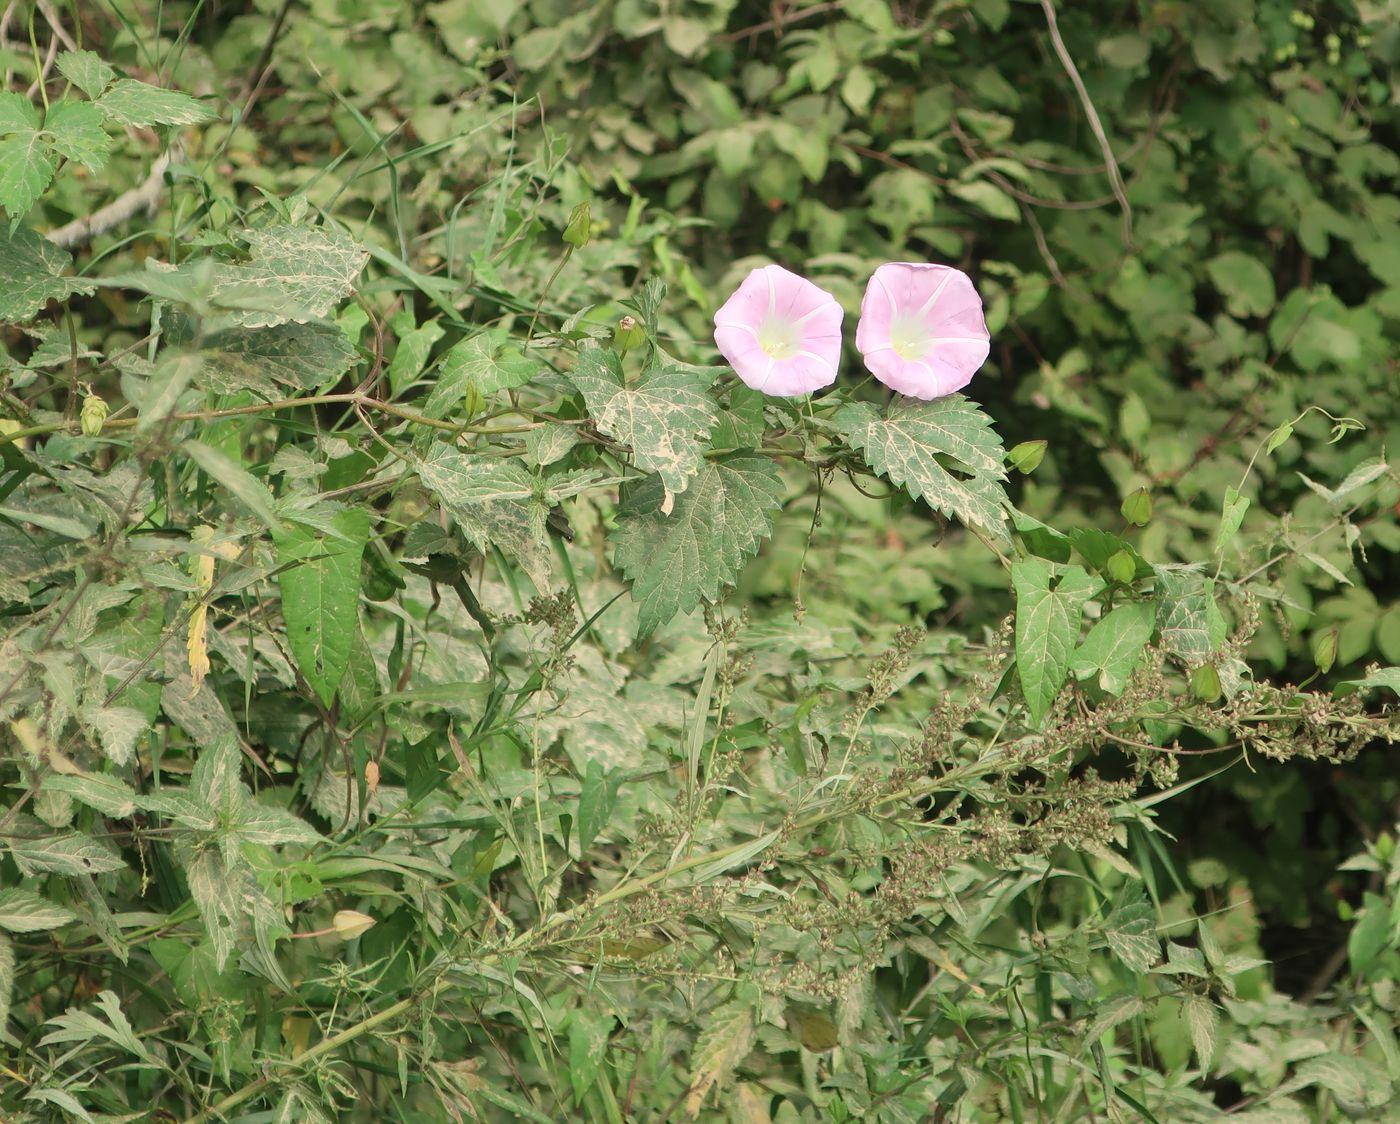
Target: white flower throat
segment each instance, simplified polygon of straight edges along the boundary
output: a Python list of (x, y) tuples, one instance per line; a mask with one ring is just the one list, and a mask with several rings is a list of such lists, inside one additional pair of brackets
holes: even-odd
[(756, 334), (759, 345), (769, 357), (778, 360), (790, 358), (796, 355), (801, 349), (801, 340), (797, 324), (790, 320), (771, 315), (761, 322)]
[(889, 336), (891, 348), (902, 358), (906, 360), (921, 359), (928, 350), (931, 340), (931, 333), (921, 316), (904, 314), (893, 317), (890, 326)]

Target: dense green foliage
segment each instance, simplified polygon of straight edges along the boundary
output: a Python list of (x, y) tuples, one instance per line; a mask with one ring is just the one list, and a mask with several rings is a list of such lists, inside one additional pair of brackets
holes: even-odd
[[(0, 1111), (6, 1119), (967, 1121), (1393, 1119), (1400, 1102), (1400, 781), (1392, 764), (1400, 683), (1400, 485), (1383, 441), (1400, 421), (1394, 344), (1400, 319), (1400, 11), (1393, 0), (835, 2), (395, 0), (43, 0), (0, 13), (0, 891)], [(765, 398), (716, 365), (709, 318), (748, 269), (774, 260), (837, 294), (852, 329), (867, 277), (883, 261), (946, 261), (972, 274), (986, 299), (993, 357), (965, 393), (923, 403), (888, 396), (849, 348), (837, 386), (809, 400)]]

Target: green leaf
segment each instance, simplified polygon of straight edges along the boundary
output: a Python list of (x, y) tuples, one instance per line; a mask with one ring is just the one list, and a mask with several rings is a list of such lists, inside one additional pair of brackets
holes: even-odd
[(424, 484), (438, 495), (470, 542), (484, 553), (497, 546), (520, 561), (540, 588), (547, 585), (548, 569), (546, 519), (548, 512), (543, 485), (518, 462), (492, 457), (466, 455), (442, 442), (435, 444), (426, 457), (417, 461), (417, 471)]
[(1363, 909), (1354, 924), (1348, 938), (1348, 957), (1353, 975), (1360, 976), (1367, 971), (1385, 949), (1395, 944), (1396, 936), (1391, 920), (1389, 905), (1384, 897), (1368, 891), (1364, 895)]
[(461, 341), (448, 350), (439, 363), (436, 382), (421, 411), (430, 418), (442, 418), (460, 408), (469, 392), (474, 391), (483, 400), (502, 390), (523, 386), (537, 376), (542, 368), (539, 362), (524, 355), (503, 330), (490, 330)]
[(214, 483), (224, 490), (268, 528), (274, 531), (280, 530), (282, 525), (275, 513), (272, 496), (266, 485), (221, 450), (192, 439), (182, 443), (181, 449), (206, 472)]
[(1162, 566), (1156, 568), (1158, 599), (1158, 626), (1162, 647), (1188, 664), (1198, 663), (1208, 658), (1225, 639), (1225, 622), (1214, 601), (1212, 580), (1197, 571)]
[(1267, 267), (1257, 258), (1241, 251), (1227, 251), (1206, 263), (1207, 272), (1216, 289), (1225, 297), (1227, 312), (1237, 318), (1268, 315), (1276, 303), (1276, 292), (1273, 278)]
[(783, 489), (781, 478), (769, 459), (751, 453), (734, 453), (705, 462), (669, 514), (661, 510), (668, 494), (658, 475), (650, 476), (631, 489), (619, 513), (615, 541), (615, 562), (632, 582), (632, 596), (639, 604), (639, 629), (643, 635), (698, 605), (701, 599), (714, 599), (723, 586), (733, 583), (742, 565), (772, 531), (773, 512), (779, 507)]
[(90, 98), (96, 99), (116, 77), (116, 72), (93, 51), (64, 51), (58, 56), (57, 67), (60, 73)]
[(1221, 522), (1216, 538), (1215, 549), (1218, 553), (1225, 548), (1238, 532), (1251, 501), (1248, 497), (1242, 495), (1233, 487), (1227, 487), (1223, 500)]
[(201, 383), (222, 393), (231, 393), (241, 389), (251, 389), (269, 398), (276, 396), (270, 383), (278, 383), (301, 391), (327, 387), (337, 381), (358, 359), (356, 350), (336, 326), (321, 322), (282, 324), (274, 327), (253, 329), (238, 328), (213, 333), (205, 339), (200, 353), (204, 361)]
[(359, 625), (359, 602), (362, 554), (369, 538), (369, 512), (363, 508), (351, 508), (337, 513), (331, 521), (339, 537), (321, 534), (299, 526), (290, 526), (274, 536), (280, 570), (278, 579), (289, 642), (299, 670), (326, 706), (330, 705), (346, 668)]
[(693, 1072), (685, 1103), (686, 1113), (691, 1120), (697, 1117), (710, 1090), (717, 1085), (725, 1085), (736, 1067), (751, 1050), (756, 1036), (755, 1013), (750, 1003), (735, 999), (711, 1011), (692, 1051)]
[[(51, 902), (32, 891), (16, 888), (0, 891), (0, 929), (21, 933), (50, 930), (67, 924), (77, 919), (77, 915), (65, 908)], [(4, 999), (0, 998), (0, 1007)]]
[(616, 1019), (611, 1015), (591, 1012), (579, 1006), (571, 1013), (569, 1027), (569, 1076), (574, 1105), (578, 1106), (597, 1077)]
[(107, 116), (125, 125), (136, 127), (145, 127), (155, 125), (196, 125), (216, 120), (219, 115), (188, 95), (130, 79), (121, 79), (112, 84), (95, 102)]
[(40, 1045), (71, 1042), (84, 1043), (102, 1039), (141, 1059), (150, 1059), (147, 1050), (139, 1040), (121, 1008), (118, 996), (110, 990), (104, 990), (96, 997), (96, 1005), (105, 1016), (105, 1020), (87, 1012), (71, 1008), (64, 1014), (48, 1020), (44, 1025), (58, 1027), (40, 1039)]
[(1060, 691), (1068, 672), (1071, 653), (1078, 641), (1083, 606), (1097, 585), (1095, 579), (1078, 565), (1056, 566), (1035, 558), (1027, 558), (1012, 564), (1011, 574), (1016, 596), (1015, 645), (1018, 674), (1033, 726), (1039, 726)]
[(122, 819), (130, 817), (137, 807), (137, 797), (135, 792), (128, 784), (113, 776), (98, 774), (69, 775), (51, 775), (44, 780), (43, 791), (65, 793), (81, 803), (113, 818)]
[[(869, 466), (935, 509), (1003, 536), (1003, 506), (1007, 501), (1001, 482), (1006, 478), (1003, 464), (1005, 455), (988, 417), (963, 395), (953, 394), (927, 403), (902, 399), (889, 406), (883, 419), (869, 403), (852, 403), (839, 410), (834, 420), (853, 448), (862, 451)], [(943, 463), (942, 457), (951, 462), (951, 469)]]
[(27, 98), (12, 92), (0, 92), (0, 134), (9, 134), (0, 144), (0, 207), (4, 208), (10, 219), (9, 229), (12, 235), (20, 220), (47, 187), (54, 173), (54, 163), (44, 137), (38, 128), (38, 114)]
[(64, 158), (81, 164), (92, 172), (99, 172), (106, 165), (112, 140), (103, 127), (104, 115), (92, 103), (64, 100), (53, 105), (45, 116), (44, 132), (52, 149)]
[(596, 347), (583, 352), (569, 378), (582, 393), (587, 408), (599, 431), (630, 447), (637, 467), (658, 474), (666, 490), (661, 507), (663, 514), (671, 512), (677, 494), (683, 493), (702, 464), (705, 440), (717, 419), (716, 405), (706, 390), (706, 380), (693, 369), (668, 368), (650, 373), (632, 387), (626, 387), (619, 355), (609, 348)]
[(608, 774), (600, 760), (590, 758), (583, 778), (579, 804), (577, 834), (580, 854), (586, 852), (610, 818), (622, 776), (615, 772)]
[(431, 320), (402, 334), (387, 372), (391, 393), (397, 398), (423, 370), (433, 346), (442, 336), (445, 330), (439, 321)]
[(243, 308), (231, 318), (246, 327), (268, 327), (292, 321), (299, 323), (325, 319), (352, 291), (369, 255), (350, 236), (322, 227), (282, 224), (242, 233), (250, 249), (250, 262), (237, 266), (226, 266), (218, 273), (213, 299), (224, 304), (238, 300)]
[(1388, 689), (1400, 697), (1400, 667), (1385, 667), (1372, 672), (1362, 679), (1342, 681), (1337, 684), (1334, 693), (1341, 698), (1356, 691), (1381, 688)]
[(125, 869), (124, 861), (95, 840), (74, 833), (45, 835), (32, 835), (42, 827), (37, 821), (32, 821), (27, 837), (11, 839), (8, 843), (10, 853), (21, 873), (27, 877), (45, 872), (71, 876), (94, 874)]
[(1219, 1019), (1219, 1013), (1215, 1005), (1207, 997), (1197, 994), (1188, 994), (1182, 999), (1181, 1016), (1185, 1023), (1202, 1072), (1209, 1072), (1216, 1041)]
[(1160, 956), (1161, 944), (1156, 932), (1152, 907), (1145, 901), (1126, 903), (1114, 911), (1104, 922), (1104, 937), (1109, 948), (1118, 959), (1133, 972), (1140, 974), (1147, 972)]
[(975, 206), (993, 218), (1013, 222), (1021, 222), (1021, 213), (1015, 200), (998, 186), (984, 179), (968, 183), (951, 184), (949, 191), (958, 198)]
[(1096, 623), (1071, 659), (1070, 670), (1080, 681), (1096, 674), (1100, 687), (1111, 694), (1120, 695), (1126, 687), (1128, 678), (1136, 666), (1155, 626), (1156, 607), (1148, 602), (1130, 602), (1116, 607)]
[(1130, 32), (1102, 38), (1098, 43), (1097, 49), (1101, 58), (1111, 66), (1120, 69), (1134, 69), (1147, 61), (1151, 51), (1151, 44), (1149, 40), (1138, 34)]

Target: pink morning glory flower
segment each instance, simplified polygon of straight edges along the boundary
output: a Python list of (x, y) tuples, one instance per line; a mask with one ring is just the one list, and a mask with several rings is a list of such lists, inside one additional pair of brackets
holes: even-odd
[(832, 295), (806, 279), (779, 266), (771, 265), (753, 270), (715, 315), (715, 341), (720, 351), (746, 385), (773, 396), (795, 396), (809, 393), (835, 382), (840, 354), (843, 311)]
[(855, 341), (866, 365), (878, 380), (900, 393), (927, 401), (950, 394), (965, 386), (989, 356), (990, 344), (981, 299), (968, 275), (950, 266), (909, 263), (886, 263), (875, 270), (864, 295)]

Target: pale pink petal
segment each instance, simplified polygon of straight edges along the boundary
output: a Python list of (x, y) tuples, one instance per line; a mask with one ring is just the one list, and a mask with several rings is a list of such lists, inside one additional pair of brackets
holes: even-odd
[(804, 278), (773, 264), (752, 271), (715, 315), (715, 339), (717, 347), (746, 385), (774, 396), (792, 396), (810, 393), (834, 381), (840, 354), (843, 311), (831, 295)]
[(866, 365), (876, 378), (900, 393), (927, 400), (947, 395), (966, 386), (988, 357), (990, 344), (980, 298), (968, 275), (947, 266), (912, 263), (888, 263), (875, 270), (864, 296), (856, 340)]
[(731, 326), (718, 326), (715, 331), (715, 341), (721, 352), (745, 384), (756, 389), (762, 389), (759, 385), (769, 374), (771, 359), (759, 344), (756, 334), (745, 325), (736, 323)]

